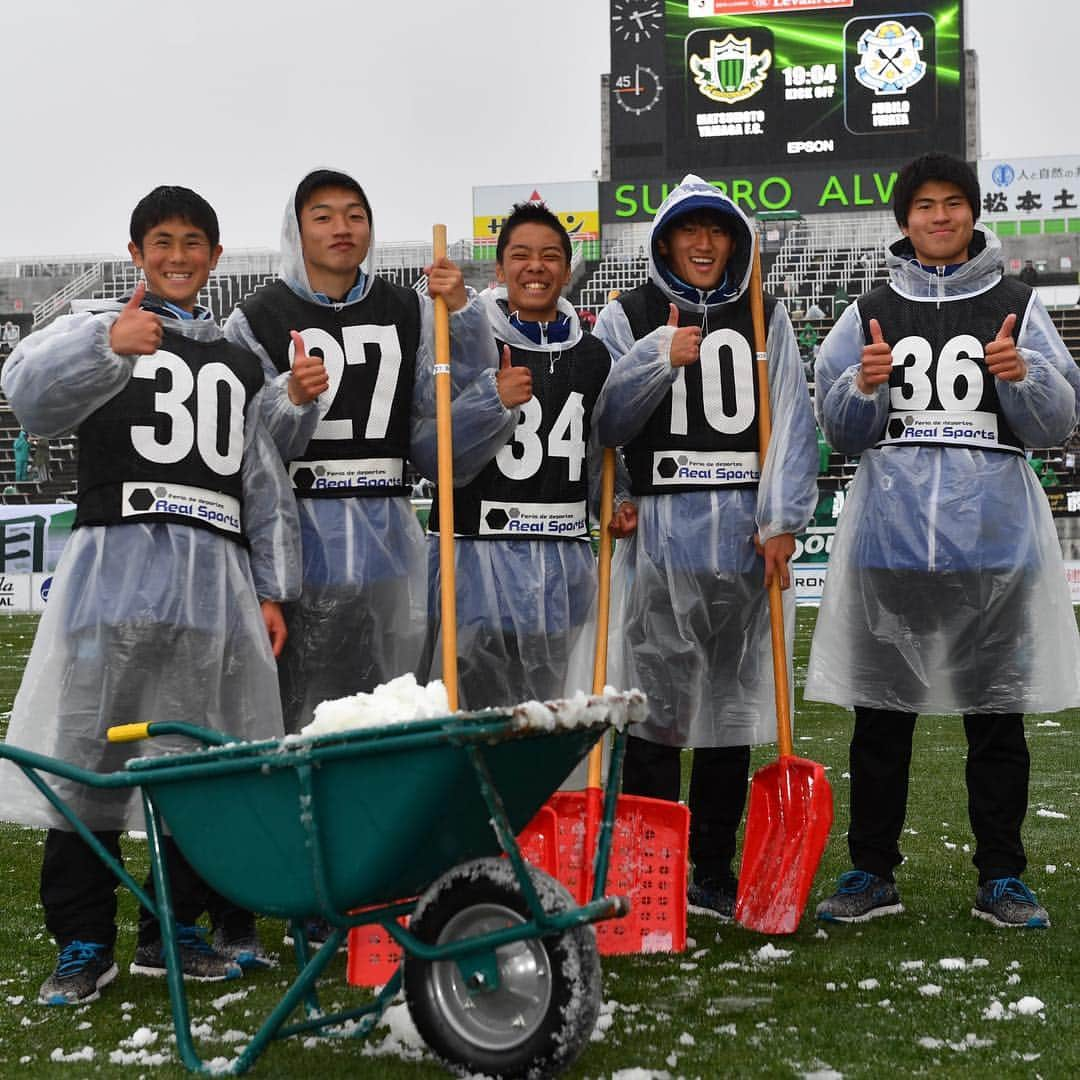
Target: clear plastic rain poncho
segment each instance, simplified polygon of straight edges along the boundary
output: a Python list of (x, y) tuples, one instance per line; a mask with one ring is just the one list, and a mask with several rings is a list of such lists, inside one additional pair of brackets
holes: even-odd
[[(408, 496), (298, 499), (303, 548), (303, 589), (301, 599), (286, 609), (289, 638), (279, 663), (287, 731), (296, 731), (312, 719), (314, 707), (322, 701), (367, 691), (401, 674), (419, 671), (426, 632), (428, 590), (426, 540)], [(268, 426), (286, 462), (304, 451), (320, 420), (316, 401), (298, 407), (289, 400), (286, 387), (289, 373), (279, 373), (239, 307), (226, 322), (226, 337), (258, 354), (269, 382), (264, 413)], [(414, 357), (415, 384), (409, 458), (421, 474), (433, 479), (437, 471), (435, 419), (433, 302), (421, 295), (421, 344)], [(454, 391), (468, 384), (485, 367), (496, 369), (497, 359), (484, 312), (471, 296), (469, 306), (450, 315)], [(282, 229), (280, 277), (299, 298), (331, 308), (343, 308), (316, 295), (308, 282), (294, 206), (293, 192), (286, 203)], [(455, 443), (455, 458), (468, 466), (470, 445), (464, 434)], [(374, 225), (364, 268), (374, 265)], [(374, 281), (368, 273), (364, 292), (349, 303), (361, 303)]]
[[(258, 396), (248, 408), (242, 466), (244, 528), (251, 550), (206, 529), (162, 522), (75, 528), (62, 553), (15, 703), (7, 736), (8, 743), (100, 772), (120, 771), (128, 758), (191, 749), (191, 740), (172, 735), (128, 744), (108, 744), (105, 735), (109, 725), (150, 721), (185, 721), (251, 740), (284, 735), (275, 663), (258, 600), (289, 600), (299, 594), (299, 529), (288, 479), (261, 419)], [(24, 340), (3, 367), (3, 389), (24, 426), (50, 437), (78, 432), (79, 424), (127, 385), (133, 362), (110, 351), (108, 336), (120, 305), (113, 312), (67, 316)], [(101, 791), (56, 778), (50, 783), (93, 831), (144, 827), (137, 790)], [(12, 764), (0, 765), (0, 818), (30, 825), (70, 828)], [(172, 331), (203, 340), (219, 339), (222, 330), (211, 321), (170, 320)]]
[[(907, 712), (994, 713), (1054, 711), (1080, 703), (1080, 647), (1059, 544), (1046, 496), (1023, 455), (958, 447), (894, 445), (876, 449), (889, 409), (889, 384), (866, 396), (854, 384), (865, 340), (857, 302), (845, 310), (821, 347), (816, 368), (816, 403), (821, 427), (830, 446), (862, 458), (839, 520), (811, 652), (805, 695), (808, 699)], [(1010, 427), (1027, 446), (1060, 445), (1075, 427), (1080, 399), (1080, 375), (1036, 294), (1032, 294), (1016, 345), (1029, 370), (1021, 382), (996, 381), (997, 394)], [(940, 298), (940, 302), (980, 294), (996, 284), (1003, 272), (1000, 243), (995, 235), (977, 225), (972, 258), (946, 277), (920, 267), (907, 240), (894, 243), (887, 260), (892, 288), (902, 297)]]
[[(592, 659), (595, 646), (596, 562), (588, 540), (456, 538), (454, 552), (456, 585), (459, 695), (461, 708), (499, 707), (527, 700), (549, 700), (591, 690)], [(518, 409), (501, 409), (501, 417), (492, 410), (491, 395), (497, 396), (493, 378), (485, 375), (454, 402), (454, 441), (468, 432), (473, 440), (490, 433), (488, 459), (511, 439), (518, 424)], [(516, 348), (549, 355), (557, 365), (558, 355), (580, 343), (583, 332), (571, 303), (560, 298), (559, 311), (570, 319), (570, 336), (557, 344), (537, 344), (509, 322), (498, 301), (505, 298), (505, 287), (480, 294), (494, 337)], [(435, 637), (431, 645), (432, 677), (442, 677), (438, 537), (430, 540), (431, 592), (430, 606)], [(591, 493), (598, 492), (600, 453), (595, 441), (590, 441), (587, 459)], [(473, 479), (467, 469), (455, 467), (456, 486)]]
[[(764, 540), (804, 528), (815, 508), (817, 454), (815, 424), (799, 353), (785, 307), (777, 301), (767, 328), (767, 356), (773, 429), (770, 449), (757, 488), (727, 487), (673, 494), (630, 496), (638, 511), (637, 533), (617, 543), (613, 566), (609, 682), (644, 689), (649, 699), (650, 718), (634, 734), (666, 745), (714, 747), (766, 743), (776, 739), (775, 697), (763, 562), (752, 543), (755, 532)], [(748, 221), (729, 199), (696, 177), (688, 176), (665, 200), (655, 216), (649, 254), (649, 279), (680, 309), (700, 314), (703, 336), (726, 325), (727, 312), (747, 302), (752, 234)], [(674, 329), (662, 324), (636, 342), (621, 303), (611, 302), (600, 314), (595, 331), (616, 360), (596, 410), (599, 437), (606, 446), (629, 442), (669, 392), (677, 374), (668, 357)], [(727, 288), (695, 301), (673, 283), (655, 244), (663, 227), (682, 212), (710, 206), (734, 220), (737, 242), (728, 263)], [(794, 588), (784, 594), (789, 666), (794, 629)]]

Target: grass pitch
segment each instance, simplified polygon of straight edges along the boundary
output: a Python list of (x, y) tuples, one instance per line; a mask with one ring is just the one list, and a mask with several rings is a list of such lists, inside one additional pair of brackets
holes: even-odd
[[(906, 913), (857, 926), (820, 928), (808, 916), (791, 937), (770, 939), (708, 919), (690, 916), (691, 946), (684, 955), (612, 959), (604, 962), (604, 1006), (595, 1038), (572, 1075), (597, 1079), (640, 1068), (635, 1077), (812, 1077), (816, 1080), (903, 1075), (943, 1077), (1074, 1077), (1080, 1074), (1080, 937), (1078, 926), (1080, 711), (1028, 718), (1032, 765), (1031, 804), (1024, 832), (1030, 863), (1026, 879), (1052, 914), (1050, 931), (1003, 931), (970, 917), (975, 881), (963, 780), (964, 738), (958, 718), (923, 717), (917, 727), (908, 818), (902, 843), (907, 860), (897, 875)], [(37, 987), (54, 962), (56, 950), (44, 930), (37, 895), (42, 833), (0, 825), (0, 1075), (39, 1077), (184, 1076), (171, 1041), (171, 1018), (165, 982), (127, 975), (137, 915), (133, 899), (122, 893), (118, 959), (122, 974), (95, 1005), (69, 1010), (36, 1006)], [(256, 1067), (256, 1076), (422, 1078), (446, 1075), (425, 1051), (408, 1048), (396, 1029), (381, 1027), (367, 1043), (324, 1039), (274, 1044)], [(283, 992), (281, 969), (234, 982), (191, 987), (190, 1000), (204, 1058), (232, 1057)], [(796, 753), (827, 765), (836, 800), (836, 821), (809, 906), (810, 910), (846, 867), (848, 714), (839, 708), (803, 702), (797, 689)], [(37, 620), (19, 616), (0, 618), (0, 728), (17, 687)], [(335, 960), (322, 994), (324, 1006), (346, 1005), (363, 993), (346, 987), (343, 957)], [(800, 609), (795, 663), (800, 690), (816, 611)], [(138, 877), (145, 871), (145, 845), (125, 840), (126, 858)], [(271, 949), (281, 940), (282, 924), (266, 920), (260, 930)], [(754, 752), (754, 768), (772, 759), (771, 747)]]

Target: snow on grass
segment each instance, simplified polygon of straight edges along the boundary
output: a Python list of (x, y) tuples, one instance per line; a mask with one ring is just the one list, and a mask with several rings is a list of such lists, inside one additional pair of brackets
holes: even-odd
[(1011, 1002), (1006, 1006), (997, 998), (993, 999), (990, 1004), (982, 1013), (983, 1018), (989, 1020), (1006, 1020), (1011, 1019), (1015, 1016), (1043, 1016), (1044, 1002), (1035, 996), (1024, 996), (1017, 1001)]
[(69, 1052), (65, 1052), (62, 1047), (57, 1047), (52, 1050), (50, 1054), (50, 1060), (57, 1063), (64, 1062), (88, 1062), (94, 1060), (95, 1054), (94, 1048), (88, 1045), (80, 1049)]
[(776, 947), (771, 942), (764, 945), (752, 954), (752, 960), (760, 962), (769, 962), (779, 960), (784, 960), (790, 958), (792, 954), (792, 950), (781, 949)]

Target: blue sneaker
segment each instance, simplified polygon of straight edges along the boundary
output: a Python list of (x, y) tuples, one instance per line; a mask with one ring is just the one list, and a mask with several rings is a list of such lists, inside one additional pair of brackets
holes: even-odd
[(61, 950), (54, 970), (39, 988), (38, 1003), (49, 1005), (79, 1005), (97, 1000), (100, 996), (100, 989), (117, 978), (118, 969), (114, 961), (112, 948), (103, 944), (76, 940), (71, 942)]
[(1006, 877), (991, 880), (979, 886), (974, 906), (971, 910), (972, 915), (990, 922), (999, 927), (1050, 928), (1050, 921), (1046, 909), (1039, 904), (1034, 894), (1018, 877)]
[(839, 877), (837, 891), (819, 904), (816, 910), (816, 918), (823, 921), (851, 923), (864, 921), (881, 916), (901, 913), (904, 909), (895, 884), (877, 875), (862, 870), (852, 870), (844, 873)]

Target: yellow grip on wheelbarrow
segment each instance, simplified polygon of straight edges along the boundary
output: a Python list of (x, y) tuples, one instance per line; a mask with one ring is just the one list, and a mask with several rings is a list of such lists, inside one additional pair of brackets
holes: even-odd
[(113, 726), (107, 729), (107, 740), (112, 743), (136, 741), (149, 737), (149, 722), (140, 722)]

